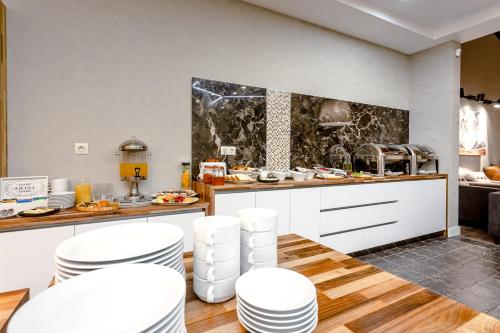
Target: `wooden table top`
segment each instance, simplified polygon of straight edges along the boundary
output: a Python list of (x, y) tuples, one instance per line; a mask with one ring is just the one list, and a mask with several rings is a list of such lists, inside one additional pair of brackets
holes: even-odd
[(42, 217), (16, 217), (0, 220), (0, 232), (25, 230), (58, 226), (80, 224), (123, 219), (138, 217), (146, 217), (171, 213), (187, 211), (206, 211), (208, 207), (209, 203), (200, 200), (200, 201), (190, 205), (182, 206), (172, 206), (150, 205), (125, 208), (121, 208), (117, 210), (104, 212), (86, 212), (78, 211), (74, 208), (70, 209), (64, 209), (53, 215)]
[(17, 309), (26, 302), (28, 301), (29, 297), (29, 289), (19, 289), (21, 290), (9, 291), (11, 292), (0, 293), (0, 333), (5, 333), (7, 324), (10, 319)]
[[(278, 261), (280, 267), (291, 269), (308, 277), (316, 285), (319, 310), (319, 323), (315, 332), (359, 333), (372, 332), (500, 332), (500, 321), (448, 298), (435, 293), (419, 285), (407, 281), (375, 267), (296, 235), (279, 236), (278, 247)], [(197, 298), (192, 289), (192, 254), (185, 253), (185, 260), (187, 273), (186, 324), (189, 333), (208, 332), (246, 332), (237, 319), (235, 298), (220, 304), (207, 304)]]

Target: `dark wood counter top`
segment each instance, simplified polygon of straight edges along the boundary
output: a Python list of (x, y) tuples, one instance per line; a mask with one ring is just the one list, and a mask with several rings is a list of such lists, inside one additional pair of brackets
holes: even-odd
[(78, 211), (74, 208), (70, 209), (65, 209), (56, 214), (44, 217), (16, 217), (0, 220), (0, 232), (15, 231), (41, 228), (90, 223), (151, 216), (190, 211), (207, 211), (209, 205), (208, 202), (201, 201), (187, 206), (170, 206), (150, 205), (126, 208), (122, 208), (114, 211), (100, 212), (86, 212)]
[(227, 184), (219, 186), (208, 185), (201, 182), (193, 182), (193, 189), (200, 194), (200, 197), (204, 200), (210, 203), (209, 212), (210, 214), (214, 214), (213, 206), (214, 202), (215, 192), (232, 192), (249, 191), (272, 190), (289, 189), (311, 187), (334, 186), (353, 185), (398, 182), (405, 181), (434, 180), (439, 179), (447, 179), (447, 174), (439, 174), (435, 175), (417, 175), (413, 176), (409, 175), (396, 176), (374, 177), (370, 179), (351, 178), (347, 178), (335, 180), (329, 180), (315, 179), (298, 182), (288, 179), (282, 182), (274, 183), (265, 183), (257, 182), (249, 184)]
[[(285, 235), (278, 238), (278, 266), (296, 271), (308, 277), (315, 285), (317, 292), (319, 322), (315, 332), (357, 332), (361, 333), (380, 332), (500, 332), (500, 321), (494, 318), (409, 281), (404, 280), (381, 269), (296, 235)], [(220, 304), (208, 304), (198, 299), (194, 293), (192, 283), (193, 255), (185, 254), (185, 260), (187, 275), (187, 286), (185, 319), (188, 333), (215, 332), (248, 332), (240, 323), (237, 318), (235, 298)]]

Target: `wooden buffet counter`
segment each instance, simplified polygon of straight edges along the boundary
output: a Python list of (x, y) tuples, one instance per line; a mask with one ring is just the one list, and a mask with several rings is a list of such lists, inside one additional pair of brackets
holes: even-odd
[(74, 208), (70, 209), (65, 209), (56, 214), (44, 217), (16, 217), (0, 220), (0, 232), (24, 230), (51, 227), (89, 223), (104, 221), (120, 220), (141, 217), (149, 217), (171, 213), (195, 211), (207, 211), (209, 203), (202, 201), (186, 206), (169, 206), (151, 205), (123, 208), (114, 211), (100, 212), (86, 212), (78, 211)]
[(370, 179), (352, 178), (347, 178), (335, 180), (329, 180), (315, 179), (298, 182), (288, 179), (282, 182), (274, 183), (265, 183), (257, 182), (250, 184), (227, 184), (219, 186), (208, 185), (198, 181), (193, 182), (193, 189), (200, 194), (202, 199), (210, 203), (209, 211), (210, 215), (214, 214), (214, 201), (216, 192), (230, 192), (272, 190), (294, 189), (340, 185), (354, 185), (367, 184), (388, 183), (404, 181), (434, 180), (439, 179), (447, 179), (447, 174), (439, 174), (435, 175), (418, 175), (414, 176), (408, 175), (396, 176), (374, 177)]
[[(361, 333), (378, 332), (500, 332), (500, 321), (448, 298), (435, 293), (419, 285), (409, 282), (373, 266), (301, 237), (292, 234), (279, 237), (278, 244), (278, 266), (299, 272), (309, 278), (316, 285), (319, 309), (319, 323), (315, 332)], [(186, 254), (185, 259), (187, 273), (186, 324), (188, 333), (214, 332), (246, 332), (237, 319), (235, 298), (220, 304), (207, 304), (197, 298), (192, 289), (192, 255)]]

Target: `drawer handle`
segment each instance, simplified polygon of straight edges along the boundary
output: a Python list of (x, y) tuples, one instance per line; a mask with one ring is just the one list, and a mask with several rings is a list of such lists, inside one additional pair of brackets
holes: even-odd
[(334, 235), (351, 232), (360, 230), (372, 228), (387, 225), (394, 224), (398, 222), (397, 219), (396, 221), (392, 221), (383, 223), (381, 223), (374, 225), (367, 226), (346, 230), (335, 232), (324, 234), (320, 235), (320, 237), (324, 237)]
[(372, 206), (389, 204), (396, 203), (399, 201), (397, 200), (392, 200), (390, 201), (385, 201), (372, 203), (355, 205), (338, 207), (334, 208), (321, 209), (320, 212), (324, 212), (331, 211), (348, 209), (364, 207)]

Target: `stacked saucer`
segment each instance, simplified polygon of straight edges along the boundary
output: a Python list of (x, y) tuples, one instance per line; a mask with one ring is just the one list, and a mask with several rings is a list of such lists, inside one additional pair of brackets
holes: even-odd
[(241, 241), (241, 262), (240, 273), (243, 274), (248, 271), (259, 268), (272, 267), (277, 267), (277, 220), (278, 216), (276, 211), (270, 209), (258, 208), (249, 208), (240, 210), (238, 213), (241, 223), (241, 233), (240, 237)]
[(65, 208), (70, 208), (74, 206), (75, 202), (75, 192), (57, 192), (55, 193), (50, 193), (49, 195), (48, 202), (48, 206), (50, 207)]
[(183, 241), (184, 233), (181, 228), (170, 224), (150, 223), (133, 223), (102, 228), (86, 232), (62, 242), (56, 249), (55, 260), (55, 274), (56, 282), (61, 282), (84, 273), (118, 264), (131, 263), (150, 263), (170, 267), (185, 276), (185, 269), (183, 261)]
[(193, 283), (194, 291), (200, 299), (209, 303), (218, 303), (223, 302), (233, 297), (235, 293), (235, 283), (239, 276), (240, 270), (239, 252), (240, 248), (240, 224), (239, 219), (229, 216), (209, 216), (196, 219), (193, 223), (194, 240), (193, 263)]
[(248, 331), (253, 332), (273, 333), (278, 332), (313, 332), (318, 323), (318, 307), (316, 297), (316, 290), (312, 282), (304, 276), (291, 270), (279, 268), (264, 268), (251, 271), (241, 276), (236, 283), (237, 311), (239, 321)]
[(186, 286), (185, 279), (177, 272), (169, 268), (151, 264), (122, 264), (85, 274), (49, 288), (35, 297), (17, 311), (7, 327), (7, 333), (87, 333), (182, 333), (186, 332), (184, 313)]

